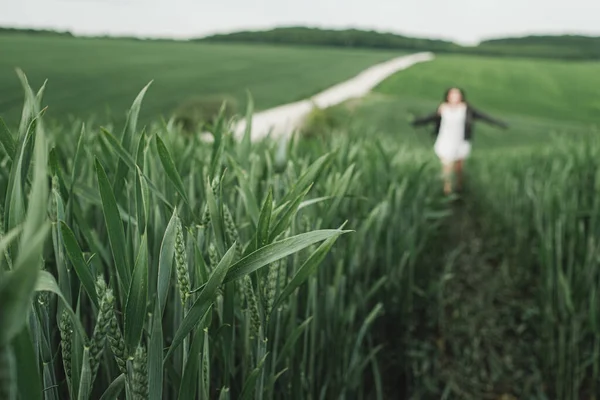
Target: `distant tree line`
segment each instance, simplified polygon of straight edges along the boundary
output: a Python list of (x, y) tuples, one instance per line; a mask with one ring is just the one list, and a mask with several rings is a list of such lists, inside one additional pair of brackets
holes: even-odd
[(504, 38), (484, 41), (476, 46), (462, 46), (449, 41), (408, 37), (396, 34), (352, 29), (348, 30), (326, 30), (314, 28), (298, 27), (290, 27), (261, 31), (245, 31), (228, 34), (219, 34), (196, 40), (207, 42), (230, 42), (322, 46), (408, 50), (502, 56), (536, 57), (566, 59), (600, 59), (600, 37), (575, 36), (571, 35), (559, 36), (531, 36), (516, 38)]
[(8, 27), (0, 27), (0, 34), (25, 34), (40, 35), (63, 36), (67, 36), (71, 37), (75, 36), (70, 32), (66, 31), (46, 30), (42, 29), (14, 28)]
[[(413, 51), (431, 51), (439, 53), (453, 53), (487, 55), (492, 56), (554, 58), (558, 59), (587, 60), (600, 59), (600, 37), (594, 37), (570, 35), (554, 36), (530, 36), (514, 38), (502, 38), (484, 41), (476, 46), (462, 46), (450, 41), (411, 37), (390, 33), (354, 29), (340, 30), (330, 30), (306, 27), (283, 27), (262, 31), (244, 31), (227, 34), (220, 34), (191, 40), (195, 42), (217, 42), (320, 46), (377, 49), (391, 49)], [(74, 37), (71, 32), (0, 27), (0, 34), (29, 34)], [(104, 37), (102, 38), (153, 41), (175, 41), (172, 39), (143, 39), (131, 37)]]
[(288, 28), (277, 28), (265, 31), (244, 31), (228, 34), (215, 35), (195, 40), (201, 41), (222, 42), (245, 42), (307, 45), (363, 48), (428, 50), (447, 51), (457, 50), (460, 46), (448, 41), (408, 37), (395, 34), (352, 29), (346, 30), (327, 30), (303, 27), (292, 27)]

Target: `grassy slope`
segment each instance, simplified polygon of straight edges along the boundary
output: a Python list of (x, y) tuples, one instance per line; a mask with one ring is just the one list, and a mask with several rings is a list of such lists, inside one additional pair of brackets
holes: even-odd
[[(589, 285), (579, 278), (584, 274), (585, 243), (596, 235), (591, 227), (586, 233), (574, 216), (581, 210), (597, 215), (586, 199), (593, 198), (597, 168), (592, 161), (596, 150), (589, 138), (570, 147), (568, 140), (549, 141), (551, 132), (575, 134), (589, 132), (599, 105), (593, 89), (599, 82), (600, 63), (567, 63), (440, 57), (437, 61), (397, 74), (381, 85), (379, 92), (357, 106), (352, 123), (354, 134), (384, 135), (389, 153), (401, 153), (402, 142), (418, 143), (430, 160), (437, 165), (428, 129), (413, 129), (408, 126), (409, 114), (431, 111), (438, 103), (445, 87), (457, 84), (465, 88), (474, 104), (511, 123), (510, 131), (499, 131), (481, 124), (477, 128), (473, 158), (468, 162), (466, 188), (461, 201), (454, 204), (452, 215), (444, 224), (442, 240), (429, 251), (440, 255), (440, 285), (434, 286), (436, 310), (414, 323), (424, 326), (412, 345), (425, 361), (418, 364), (410, 392), (414, 398), (508, 399), (589, 398), (595, 387), (586, 380), (595, 376), (575, 354), (591, 354), (591, 347), (579, 349), (591, 343), (587, 315), (590, 311), (587, 299)], [(394, 361), (402, 346), (394, 341), (406, 331), (406, 324), (387, 330), (388, 349), (382, 357), (389, 372), (385, 374), (390, 399), (397, 393), (397, 371), (407, 367), (406, 360)], [(559, 285), (548, 280), (558, 269), (568, 277), (569, 301), (581, 302), (567, 321), (556, 317), (562, 310)], [(582, 249), (580, 253), (570, 250), (569, 257), (561, 258), (561, 249)], [(398, 316), (388, 310), (388, 320), (398, 320)], [(417, 147), (410, 145), (406, 151), (414, 154)], [(546, 313), (553, 316), (547, 321), (539, 316)], [(562, 373), (570, 367), (577, 373)], [(571, 233), (566, 233), (565, 226), (573, 227)]]
[(421, 99), (440, 101), (444, 88), (451, 86), (459, 86), (465, 89), (470, 100), (487, 108), (509, 114), (522, 114), (549, 119), (588, 122), (597, 121), (600, 110), (600, 102), (596, 89), (600, 84), (600, 62), (570, 62), (481, 58), (453, 56), (441, 56), (436, 60), (392, 77), (380, 85), (378, 91), (387, 94), (400, 94)]
[(412, 128), (409, 123), (413, 116), (432, 112), (437, 107), (447, 87), (457, 85), (465, 89), (469, 99), (474, 105), (486, 112), (510, 123), (511, 127), (508, 131), (502, 131), (482, 123), (477, 124), (474, 142), (475, 149), (500, 149), (539, 144), (552, 134), (575, 134), (579, 132), (589, 132), (591, 126), (597, 123), (600, 110), (600, 101), (594, 88), (600, 84), (600, 62), (567, 62), (455, 56), (438, 56), (436, 60), (416, 66), (390, 77), (377, 88), (375, 93), (356, 105), (350, 118), (346, 115), (347, 111), (338, 110), (344, 119), (351, 119), (353, 124), (369, 134), (382, 134), (401, 141), (424, 146), (429, 150), (433, 143), (431, 133), (432, 127)]
[(153, 85), (145, 100), (141, 119), (167, 114), (181, 102), (192, 96), (216, 94), (231, 94), (244, 103), (246, 89), (251, 90), (258, 108), (265, 108), (304, 98), (340, 81), (350, 78), (368, 66), (400, 55), (397, 51), (382, 51), (334, 49), (292, 48), (252, 45), (217, 45), (165, 42), (141, 42), (130, 40), (90, 39), (10, 34), (0, 36), (0, 115), (12, 124), (19, 119), (24, 95), (13, 68), (18, 67), (24, 70), (35, 88), (48, 78), (48, 88), (44, 103), (51, 105), (48, 117), (64, 118), (69, 115), (85, 118), (91, 114), (103, 114), (108, 106), (120, 116), (143, 86), (153, 79)]

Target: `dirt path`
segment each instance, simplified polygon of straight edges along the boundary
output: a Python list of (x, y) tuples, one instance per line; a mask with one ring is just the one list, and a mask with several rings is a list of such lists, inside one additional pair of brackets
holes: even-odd
[(440, 350), (440, 380), (447, 392), (448, 398), (477, 399), (515, 399), (539, 385), (537, 366), (531, 363), (535, 360), (535, 335), (529, 330), (530, 324), (528, 310), (535, 310), (534, 299), (528, 296), (522, 282), (510, 272), (510, 261), (495, 252), (492, 238), (485, 238), (478, 225), (477, 216), (467, 201), (457, 201), (453, 206), (453, 215), (447, 224), (448, 244), (445, 254), (448, 268), (446, 272), (450, 278), (445, 285), (441, 297), (441, 312), (437, 342)]
[(485, 237), (474, 208), (472, 195), (465, 193), (462, 199), (452, 202), (452, 212), (431, 244), (431, 250), (422, 261), (423, 267), (434, 271), (422, 284), (423, 292), (414, 312), (403, 321), (391, 314), (381, 321), (377, 338), (387, 349), (380, 358), (385, 399), (431, 400), (521, 400), (537, 398), (542, 389), (542, 376), (535, 356), (540, 354), (539, 341), (533, 329), (536, 325), (536, 304), (530, 285), (517, 275), (509, 257), (495, 250), (494, 238)]
[[(261, 139), (270, 133), (274, 138), (292, 134), (300, 125), (305, 117), (309, 114), (315, 105), (321, 108), (331, 107), (350, 99), (362, 97), (368, 93), (381, 82), (395, 73), (418, 63), (432, 60), (435, 56), (431, 53), (423, 52), (399, 57), (370, 67), (351, 79), (335, 85), (324, 91), (308, 99), (283, 105), (255, 113), (252, 118), (252, 140)], [(234, 126), (234, 135), (239, 139), (243, 136), (246, 129), (246, 120), (244, 119)], [(206, 133), (201, 136), (208, 141), (212, 141), (212, 135)]]

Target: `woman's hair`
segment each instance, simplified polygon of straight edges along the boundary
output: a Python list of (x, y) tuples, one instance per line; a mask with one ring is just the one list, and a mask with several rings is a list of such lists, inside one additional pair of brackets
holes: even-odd
[(449, 87), (445, 92), (443, 100), (444, 103), (447, 102), (448, 98), (448, 96), (451, 90), (456, 89), (460, 91), (463, 103), (464, 102), (466, 102), (466, 96), (465, 92), (462, 88), (456, 87)]

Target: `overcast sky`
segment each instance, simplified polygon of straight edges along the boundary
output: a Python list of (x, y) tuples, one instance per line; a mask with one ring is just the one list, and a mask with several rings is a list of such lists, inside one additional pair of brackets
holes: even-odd
[(195, 37), (218, 32), (227, 32), (244, 29), (259, 29), (277, 26), (302, 25), (338, 28), (352, 27), (374, 29), (424, 37), (444, 38), (471, 44), (485, 38), (536, 33), (580, 33), (600, 36), (600, 0), (571, 0), (567, 2), (555, 0), (302, 0), (0, 0), (0, 26), (47, 28), (70, 30), (77, 34), (123, 34), (150, 37)]

